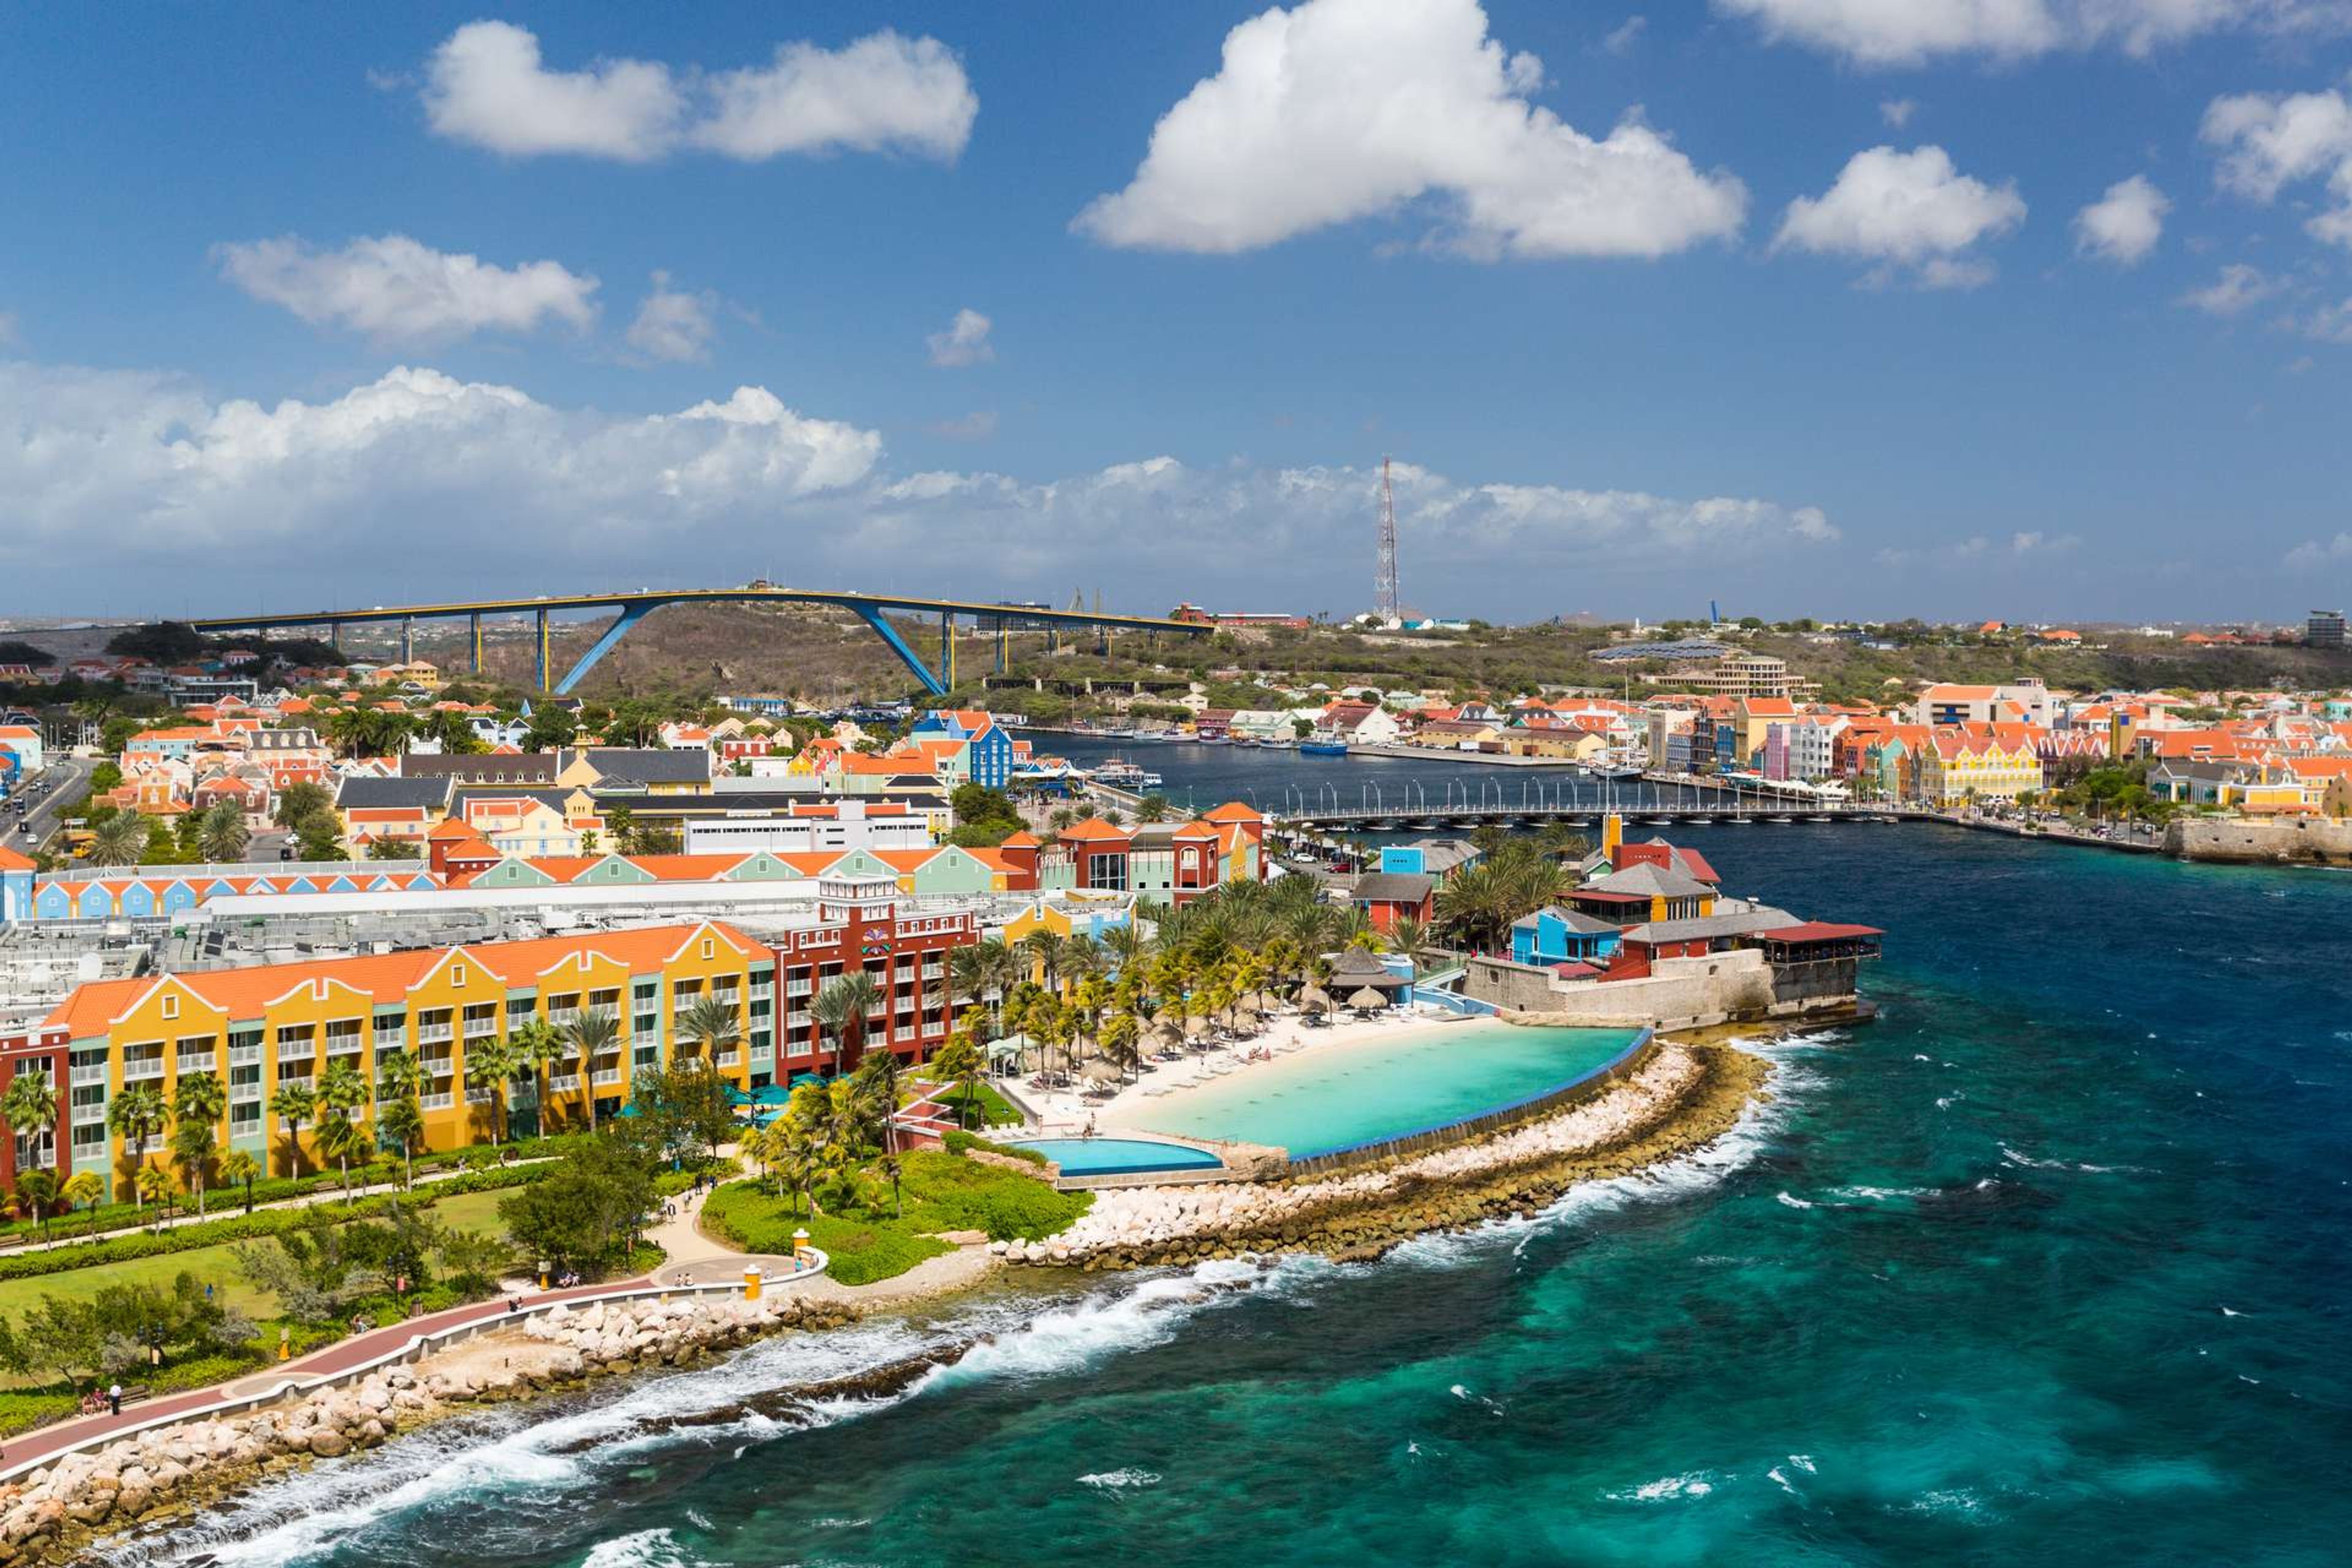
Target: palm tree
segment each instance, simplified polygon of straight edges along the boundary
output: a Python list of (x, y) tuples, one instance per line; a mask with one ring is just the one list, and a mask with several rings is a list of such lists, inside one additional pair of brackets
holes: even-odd
[(815, 1190), (825, 1167), (824, 1141), (814, 1126), (797, 1114), (788, 1114), (772, 1124), (769, 1133), (778, 1143), (776, 1161), (780, 1173), (803, 1203), (803, 1217), (813, 1217), (816, 1212)]
[(31, 1216), (46, 1239), (47, 1216), (54, 1208), (60, 1195), (61, 1186), (56, 1173), (44, 1167), (23, 1172), (17, 1178), (15, 1190), (18, 1202), (30, 1210)]
[(352, 1202), (349, 1166), (351, 1156), (364, 1151), (369, 1142), (365, 1125), (346, 1110), (339, 1108), (321, 1116), (314, 1139), (322, 1153), (337, 1160), (341, 1171), (347, 1205)]
[(957, 947), (950, 952), (948, 964), (951, 993), (959, 1000), (976, 1003), (990, 990), (992, 982), (991, 947), (1002, 948), (1002, 943), (993, 938), (983, 942)]
[(415, 1095), (403, 1095), (394, 1098), (378, 1100), (378, 1128), (380, 1135), (392, 1138), (401, 1150), (404, 1168), (404, 1188), (414, 1190), (413, 1155), (424, 1131), (423, 1113)]
[(132, 1184), (135, 1192), (143, 1202), (165, 1203), (173, 1191), (170, 1173), (161, 1166), (142, 1164), (136, 1170)]
[(513, 1047), (505, 1037), (492, 1035), (467, 1042), (464, 1058), (464, 1070), (469, 1096), (474, 1088), (488, 1088), (492, 1097), (494, 1141), (502, 1143), (507, 1141), (507, 1093), (518, 1065)]
[(554, 1025), (535, 1016), (515, 1029), (509, 1038), (518, 1065), (532, 1075), (539, 1136), (549, 1135), (551, 1116), (547, 1071), (563, 1059), (567, 1049), (565, 1038)]
[[(108, 1107), (107, 1122), (110, 1131), (124, 1140), (128, 1157), (135, 1170), (141, 1167), (146, 1141), (163, 1126), (168, 1113), (162, 1093), (152, 1085), (139, 1084), (125, 1088)], [(131, 1181), (137, 1196), (137, 1180), (135, 1173)]]
[(565, 1037), (578, 1056), (589, 1113), (590, 1131), (597, 1130), (594, 1064), (597, 1057), (615, 1047), (621, 1032), (617, 1017), (609, 1010), (598, 1009), (577, 1014), (562, 1026)]
[(1170, 804), (1164, 795), (1153, 794), (1142, 796), (1139, 801), (1136, 812), (1137, 821), (1145, 824), (1155, 824), (1164, 820), (1170, 813)]
[(136, 811), (121, 811), (99, 823), (94, 830), (89, 858), (93, 865), (103, 867), (125, 867), (138, 864), (149, 843), (149, 829), (146, 819)]
[(317, 1094), (308, 1081), (297, 1079), (279, 1085), (268, 1102), (268, 1109), (285, 1126), (290, 1152), (289, 1173), (299, 1176), (301, 1171), (302, 1154), (299, 1135), (302, 1124), (313, 1116), (317, 1109)]
[(216, 1169), (220, 1180), (226, 1184), (241, 1185), (245, 1190), (245, 1211), (250, 1215), (253, 1206), (252, 1187), (255, 1181), (261, 1173), (260, 1164), (249, 1152), (233, 1147), (218, 1160)]
[(1028, 972), (1028, 976), (1050, 991), (1055, 989), (1066, 940), (1049, 929), (1040, 927), (1021, 938), (1018, 945), (1024, 969)]
[(0, 1121), (5, 1121), (12, 1132), (37, 1144), (43, 1132), (54, 1134), (58, 1114), (59, 1102), (56, 1086), (45, 1073), (30, 1071), (20, 1066), (0, 1097)]
[(200, 1216), (206, 1211), (205, 1173), (216, 1149), (216, 1129), (227, 1111), (227, 1095), (217, 1075), (208, 1070), (182, 1074), (178, 1079), (171, 1109), (175, 1125), (174, 1153), (189, 1178), (189, 1185), (198, 1198)]
[(895, 1153), (897, 1146), (895, 1119), (902, 1096), (902, 1064), (895, 1050), (886, 1048), (866, 1053), (859, 1062), (855, 1079), (866, 1121), (880, 1130), (880, 1141), (887, 1153)]
[(69, 1208), (92, 1208), (104, 1199), (107, 1184), (94, 1172), (85, 1170), (77, 1173), (66, 1181), (60, 1194)]
[(880, 1002), (880, 993), (871, 974), (861, 968), (830, 979), (814, 999), (811, 1011), (821, 1028), (834, 1042), (833, 1073), (837, 1078), (845, 1069), (845, 1063), (853, 1068), (863, 1051), (867, 1016)]
[(970, 1028), (959, 1026), (932, 1058), (929, 1067), (946, 1084), (961, 1091), (963, 1105), (958, 1118), (959, 1125), (968, 1124), (978, 1079), (983, 1068), (983, 1059)]
[(381, 1052), (376, 1058), (378, 1099), (415, 1099), (421, 1093), (425, 1079), (423, 1064), (415, 1055), (404, 1049)]
[(350, 1197), (349, 1159), (364, 1142), (356, 1134), (357, 1125), (355, 1114), (368, 1104), (369, 1088), (366, 1079), (347, 1062), (333, 1062), (320, 1079), (318, 1094), (320, 1120), (315, 1137), (322, 1152), (337, 1158), (348, 1204)]
[(1408, 916), (1395, 921), (1385, 936), (1388, 950), (1407, 960), (1409, 981), (1418, 981), (1420, 964), (1432, 944), (1431, 933), (1423, 921)]
[(1122, 1012), (1107, 1018), (1101, 1031), (1099, 1044), (1103, 1058), (1126, 1075), (1141, 1064), (1141, 1056), (1139, 1045), (1140, 1027), (1135, 1015)]
[(234, 800), (223, 800), (207, 809), (203, 816), (198, 831), (200, 851), (207, 864), (227, 864), (242, 860), (251, 836), (243, 810)]
[(680, 1017), (677, 1026), (679, 1039), (697, 1047), (704, 1054), (706, 1065), (715, 1067), (721, 1053), (731, 1049), (740, 1037), (740, 1017), (737, 1008), (707, 994), (694, 1001)]

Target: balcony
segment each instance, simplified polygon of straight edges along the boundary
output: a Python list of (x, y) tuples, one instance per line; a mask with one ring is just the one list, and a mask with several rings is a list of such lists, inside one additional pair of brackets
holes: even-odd
[(551, 1076), (547, 1083), (551, 1094), (576, 1091), (581, 1086), (581, 1077), (576, 1073)]
[(122, 1075), (125, 1083), (152, 1079), (160, 1079), (163, 1075), (163, 1061), (159, 1058), (127, 1060), (123, 1063)]
[(593, 1083), (599, 1088), (618, 1085), (622, 1080), (623, 1074), (618, 1068), (598, 1069), (593, 1076)]
[(734, 1067), (741, 1064), (741, 1054), (740, 1050), (731, 1048), (718, 1055), (716, 1058), (716, 1065), (722, 1067)]
[(233, 1104), (259, 1100), (262, 1097), (261, 1085), (257, 1082), (230, 1085), (228, 1091), (228, 1099)]
[(422, 1045), (450, 1042), (454, 1037), (454, 1026), (445, 1021), (437, 1023), (420, 1024), (417, 1032), (418, 1042)]
[(379, 1029), (375, 1037), (377, 1047), (383, 1051), (396, 1051), (404, 1048), (405, 1044), (405, 1032), (397, 1029), (384, 1030)]
[(278, 1047), (278, 1057), (281, 1062), (313, 1059), (317, 1054), (315, 1043), (308, 1039), (280, 1041)]
[(352, 1036), (331, 1037), (326, 1044), (329, 1056), (355, 1053), (363, 1049), (364, 1043), (359, 1036)]
[(498, 1020), (494, 1017), (487, 1018), (468, 1018), (465, 1024), (465, 1037), (468, 1040), (496, 1037), (499, 1031)]
[(921, 977), (927, 981), (938, 981), (944, 977), (944, 966), (937, 963), (924, 965), (921, 971)]
[(243, 1066), (258, 1066), (263, 1058), (264, 1047), (257, 1045), (232, 1046), (229, 1050), (229, 1065), (233, 1068)]
[(489, 1086), (468, 1087), (464, 1093), (468, 1105), (486, 1105), (492, 1102), (494, 1091)]
[(418, 1103), (421, 1109), (426, 1110), (446, 1110), (453, 1108), (455, 1102), (452, 1093), (445, 1092), (420, 1095)]
[(814, 991), (814, 982), (809, 980), (793, 980), (787, 983), (786, 992), (787, 997), (803, 997), (812, 995)]
[(750, 988), (749, 995), (755, 1001), (771, 999), (773, 994), (773, 984), (762, 982), (753, 984)]
[(74, 1065), (70, 1072), (70, 1083), (75, 1086), (103, 1085), (108, 1081), (109, 1068), (105, 1063)]

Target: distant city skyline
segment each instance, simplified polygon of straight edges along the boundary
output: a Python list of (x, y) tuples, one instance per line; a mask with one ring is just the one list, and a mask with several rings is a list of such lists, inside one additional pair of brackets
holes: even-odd
[(1737, 0), (1674, 5), (1306, 0), (1109, 14), (905, 4), (829, 9), (416, 6), (385, 14), (26, 13), (0, 65), (9, 246), (0, 267), (0, 616), (174, 616), (739, 581), (1045, 601), (1351, 615), (1371, 606), (1381, 459), (1393, 454), (1402, 600), (1419, 613), (1507, 620), (1727, 616), (2286, 624), (2352, 598), (2345, 409), (2352, 368), (2352, 8), (2331, 1), (2017, 0), (2009, 5)]

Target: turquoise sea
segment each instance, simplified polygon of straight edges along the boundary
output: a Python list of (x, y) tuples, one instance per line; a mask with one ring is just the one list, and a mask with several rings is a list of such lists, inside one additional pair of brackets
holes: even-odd
[[(207, 1523), (115, 1549), (110, 1561), (341, 1565), (1104, 1564), (2336, 1564), (2352, 1556), (2352, 876), (2183, 867), (1927, 827), (1755, 826), (1687, 831), (1738, 892), (1887, 928), (1889, 957), (1867, 977), (1881, 1021), (1777, 1046), (1773, 1099), (1711, 1154), (1646, 1179), (1579, 1190), (1538, 1220), (1418, 1243), (1373, 1265), (1286, 1264), (1117, 1279), (962, 1306), (936, 1321), (769, 1342), (720, 1367), (453, 1426), (265, 1488)], [(929, 1348), (957, 1359), (889, 1391), (827, 1383)]]

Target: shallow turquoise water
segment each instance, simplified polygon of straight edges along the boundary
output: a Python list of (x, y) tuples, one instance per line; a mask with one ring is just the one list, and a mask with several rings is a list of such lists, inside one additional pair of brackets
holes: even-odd
[[(1689, 832), (1738, 891), (1887, 928), (1889, 958), (1868, 976), (1881, 1021), (1779, 1049), (1773, 1100), (1720, 1149), (1655, 1178), (1582, 1189), (1538, 1221), (1420, 1243), (1373, 1265), (1289, 1262), (1270, 1273), (1092, 1281), (1073, 1295), (960, 1307), (947, 1322), (773, 1342), (719, 1368), (455, 1426), (270, 1486), (240, 1507), (114, 1560), (386, 1567), (998, 1563), (1861, 1564), (1930, 1568), (2343, 1563), (2352, 1534), (2352, 876), (2181, 867), (1940, 829), (1786, 826)], [(735, 1402), (981, 1333), (988, 1340), (906, 1393), (740, 1411)], [(668, 1418), (717, 1412), (717, 1426), (669, 1428)]]
[(1179, 1144), (1143, 1140), (1112, 1138), (1024, 1140), (1015, 1146), (1034, 1151), (1055, 1162), (1066, 1174), (1092, 1175), (1221, 1167), (1223, 1162), (1213, 1154)]
[(1458, 1122), (1574, 1082), (1623, 1053), (1639, 1037), (1633, 1030), (1522, 1028), (1488, 1021), (1429, 1029), (1391, 1023), (1397, 1037), (1339, 1045), (1249, 1067), (1231, 1077), (1139, 1106), (1129, 1119), (1148, 1131), (1280, 1147), (1297, 1158)]

